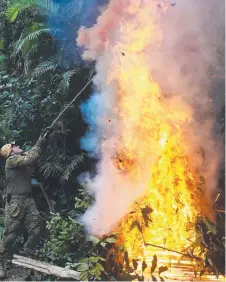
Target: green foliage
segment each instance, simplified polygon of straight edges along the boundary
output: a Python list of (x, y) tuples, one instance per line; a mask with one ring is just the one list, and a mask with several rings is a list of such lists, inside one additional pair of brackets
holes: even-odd
[(83, 281), (87, 281), (92, 280), (96, 278), (97, 280), (101, 280), (101, 273), (105, 271), (103, 265), (100, 263), (106, 260), (105, 259), (101, 257), (97, 256), (89, 256), (91, 257), (81, 259), (79, 262), (74, 265), (73, 265), (80, 274), (80, 279)]
[(69, 89), (70, 83), (71, 80), (73, 76), (77, 73), (78, 73), (79, 70), (78, 69), (76, 70), (70, 70), (63, 73), (62, 77), (62, 81), (60, 83), (58, 88), (62, 91), (67, 91)]
[(64, 218), (58, 214), (52, 217), (47, 223), (47, 229), (49, 232), (48, 240), (47, 240), (43, 249), (43, 253), (47, 258), (53, 262), (60, 264), (65, 264), (66, 262), (70, 262), (73, 256), (73, 251), (76, 245), (80, 244), (80, 240), (84, 235), (83, 228), (81, 224), (74, 219), (69, 216)]
[(33, 76), (36, 77), (40, 77), (40, 76), (45, 74), (50, 71), (54, 71), (59, 65), (60, 64), (60, 60), (59, 56), (56, 55), (51, 57), (45, 61), (41, 63), (34, 69)]
[(224, 260), (225, 240), (223, 236), (219, 236), (217, 232), (216, 225), (209, 220), (205, 217), (198, 217), (196, 224), (196, 239), (194, 243), (190, 246), (190, 252), (191, 256), (195, 255), (200, 257), (200, 259), (194, 266), (194, 271), (195, 275), (199, 275), (200, 277), (204, 274), (207, 269), (211, 272), (215, 273), (217, 277), (221, 274), (224, 275), (225, 270), (224, 267)]
[(20, 12), (24, 11), (24, 10), (32, 7), (36, 4), (36, 0), (13, 0), (15, 1), (10, 1), (10, 3), (6, 12), (7, 17), (10, 23), (11, 23), (15, 22)]
[[(22, 38), (21, 38), (15, 43), (14, 50), (12, 56), (14, 56), (18, 54), (18, 52), (22, 51), (24, 49), (30, 50), (32, 47), (31, 43), (34, 43), (31, 41), (34, 41), (38, 39), (38, 38), (44, 34), (49, 34), (51, 31), (51, 29), (45, 28), (40, 28), (30, 33), (26, 36)], [(28, 52), (27, 50), (26, 54)]]
[(64, 170), (61, 177), (61, 181), (68, 181), (70, 176), (71, 176), (71, 174), (74, 170), (78, 168), (78, 167), (84, 160), (84, 154), (79, 154), (81, 155), (73, 156), (70, 161), (70, 162)]
[(92, 236), (86, 238), (83, 227), (79, 222), (71, 217), (74, 215), (64, 217), (57, 214), (52, 217), (48, 222), (47, 227), (49, 234), (48, 238), (42, 250), (42, 256), (50, 261), (69, 268), (77, 270), (80, 274), (80, 280), (100, 280), (106, 275), (105, 268), (106, 259), (103, 257), (116, 241), (115, 236), (99, 238)]

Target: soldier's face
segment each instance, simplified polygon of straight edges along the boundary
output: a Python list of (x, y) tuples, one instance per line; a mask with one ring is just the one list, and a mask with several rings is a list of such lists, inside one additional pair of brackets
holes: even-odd
[(23, 153), (23, 151), (19, 146), (13, 145), (12, 150), (12, 154), (17, 155)]

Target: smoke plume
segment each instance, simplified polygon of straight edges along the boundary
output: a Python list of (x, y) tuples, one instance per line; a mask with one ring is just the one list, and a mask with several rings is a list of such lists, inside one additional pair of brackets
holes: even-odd
[[(98, 236), (105, 234), (113, 230), (118, 223), (128, 212), (132, 204), (142, 198), (145, 194), (152, 166), (160, 154), (147, 130), (147, 138), (150, 142), (150, 147), (141, 154), (145, 144), (140, 135), (140, 117), (139, 113), (142, 108), (143, 98), (138, 95), (136, 103), (130, 103), (129, 113), (133, 111), (133, 115), (123, 116), (120, 111), (122, 93), (126, 92), (128, 101), (132, 100), (138, 90), (134, 88), (133, 81), (146, 78), (138, 78), (139, 67), (136, 63), (138, 58), (143, 61), (149, 78), (157, 84), (150, 92), (151, 100), (157, 92), (162, 94), (157, 98), (167, 105), (168, 111), (164, 114), (160, 108), (150, 108), (152, 118), (158, 115), (166, 115), (160, 120), (169, 122), (172, 128), (177, 127), (169, 112), (180, 113), (176, 118), (176, 122), (184, 121), (183, 134), (185, 141), (181, 146), (188, 157), (191, 171), (205, 178), (205, 193), (210, 202), (217, 189), (219, 167), (222, 157), (222, 144), (216, 133), (216, 116), (222, 109), (224, 98), (224, 90), (213, 93), (212, 84), (224, 80), (224, 67), (221, 60), (224, 55), (223, 49), (224, 43), (224, 1), (204, 0), (157, 1), (153, 0), (111, 0), (108, 5), (98, 7), (101, 13), (94, 25), (88, 28), (81, 27), (77, 41), (78, 46), (84, 48), (83, 59), (96, 62), (96, 74), (94, 82), (94, 95), (80, 107), (84, 118), (91, 128), (81, 141), (81, 146), (93, 156), (99, 157), (98, 172), (94, 178), (84, 174), (82, 181), (86, 181), (89, 191), (95, 198), (95, 203), (84, 215), (82, 219), (86, 226), (88, 231)], [(134, 147), (133, 151), (138, 155), (137, 160), (142, 172), (142, 177), (137, 181), (120, 171), (114, 164), (112, 160), (116, 157), (121, 144), (127, 142), (130, 135)], [(124, 127), (126, 117), (128, 128)], [(131, 73), (127, 74), (127, 69), (132, 69)], [(141, 81), (139, 87), (144, 87)], [(138, 125), (133, 129), (132, 124)], [(139, 138), (139, 144), (135, 143)]]

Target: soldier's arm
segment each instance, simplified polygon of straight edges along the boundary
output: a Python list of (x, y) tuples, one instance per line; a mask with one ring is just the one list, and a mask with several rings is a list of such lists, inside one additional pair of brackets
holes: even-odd
[(44, 141), (47, 141), (43, 138), (39, 138), (39, 139), (33, 147), (24, 155), (15, 155), (11, 157), (7, 160), (7, 166), (8, 168), (12, 168), (28, 166), (32, 166), (36, 164), (40, 157), (43, 150), (43, 148), (46, 142)]

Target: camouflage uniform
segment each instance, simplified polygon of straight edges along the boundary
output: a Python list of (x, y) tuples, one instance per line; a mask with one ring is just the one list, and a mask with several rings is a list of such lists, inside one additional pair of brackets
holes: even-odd
[(34, 247), (38, 240), (40, 231), (39, 222), (39, 214), (34, 200), (31, 195), (32, 186), (31, 181), (32, 171), (31, 167), (36, 164), (41, 154), (45, 141), (44, 137), (39, 139), (33, 148), (25, 154), (12, 156), (7, 159), (5, 169), (7, 184), (6, 196), (5, 219), (5, 228), (2, 241), (0, 241), (0, 270), (2, 270), (4, 258), (12, 250), (13, 244), (20, 230), (21, 226), (25, 227), (28, 235), (28, 239), (23, 247), (25, 251)]

